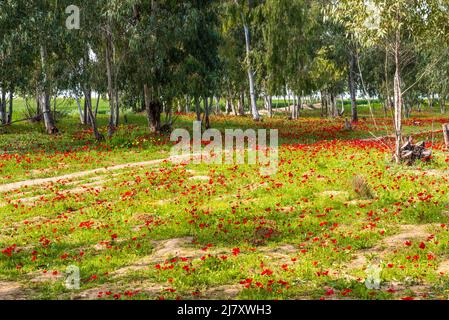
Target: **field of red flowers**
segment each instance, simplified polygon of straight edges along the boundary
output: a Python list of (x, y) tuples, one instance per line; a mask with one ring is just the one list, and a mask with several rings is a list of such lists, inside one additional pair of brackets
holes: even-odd
[[(447, 120), (422, 117), (405, 121), (405, 131), (426, 142), (433, 152), (431, 161), (404, 166), (391, 163), (390, 119), (363, 119), (350, 131), (345, 130), (343, 121), (313, 118), (292, 121), (281, 118), (268, 119), (258, 125), (263, 128), (279, 128), (279, 169), (274, 176), (262, 176), (255, 165), (214, 165), (171, 162), (168, 158), (172, 144), (167, 136), (153, 136), (146, 133), (144, 124), (124, 125), (112, 139), (99, 144), (92, 142), (91, 132), (78, 127), (51, 138), (30, 127), (25, 135), (13, 131), (0, 138), (0, 298), (67, 299), (420, 299), (447, 299), (449, 295), (449, 154), (442, 147), (441, 124)], [(215, 117), (211, 120), (217, 128), (247, 128), (255, 125), (247, 118)], [(80, 282), (76, 289), (66, 286), (74, 269), (79, 270)], [(190, 116), (180, 116), (179, 126), (189, 128), (192, 120)]]

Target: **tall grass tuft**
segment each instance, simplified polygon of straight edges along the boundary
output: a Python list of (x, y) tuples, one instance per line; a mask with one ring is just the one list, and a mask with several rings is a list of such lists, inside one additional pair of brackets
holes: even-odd
[(360, 198), (365, 199), (372, 199), (376, 196), (375, 195), (370, 186), (364, 177), (359, 175), (355, 175), (353, 178), (352, 183), (353, 189), (355, 193), (357, 193)]

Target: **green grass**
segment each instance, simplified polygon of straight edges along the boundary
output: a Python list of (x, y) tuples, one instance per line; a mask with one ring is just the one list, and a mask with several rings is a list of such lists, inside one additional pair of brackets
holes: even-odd
[[(316, 117), (315, 111), (306, 111), (301, 120), (291, 121), (280, 115), (256, 124), (248, 117), (212, 116), (214, 128), (278, 128), (280, 140), (280, 160), (277, 174), (270, 177), (261, 176), (257, 165), (160, 164), (153, 166), (131, 168), (20, 189), (2, 194), (0, 202), (0, 281), (20, 282), (28, 298), (71, 299), (91, 289), (95, 299), (170, 299), (227, 298), (224, 288), (232, 288), (234, 299), (397, 299), (409, 297), (424, 299), (447, 298), (447, 275), (437, 272), (441, 263), (448, 260), (449, 227), (446, 214), (449, 210), (447, 172), (448, 155), (441, 149), (441, 134), (428, 134), (420, 137), (435, 142), (433, 162), (404, 167), (391, 163), (390, 141), (376, 142), (359, 140), (391, 133), (391, 120), (378, 113), (375, 123), (368, 115), (351, 131), (344, 131), (343, 119), (323, 119)], [(167, 158), (172, 144), (167, 136), (148, 134), (145, 117), (129, 113), (128, 123), (121, 126), (113, 138), (100, 143), (95, 142), (89, 129), (78, 124), (74, 113), (58, 119), (59, 136), (47, 136), (39, 124), (19, 123), (5, 129), (0, 139), (0, 173), (3, 183), (53, 176), (117, 164)], [(422, 113), (413, 120), (405, 121), (405, 132), (416, 133), (438, 128), (445, 119), (431, 113)], [(402, 241), (391, 244), (389, 238), (402, 233), (405, 225), (419, 228), (425, 224), (426, 237), (411, 237), (409, 246)], [(81, 268), (81, 287), (78, 291), (64, 287), (64, 273), (69, 264)], [(368, 264), (380, 265), (382, 285), (378, 291), (364, 286)], [(374, 194), (374, 199), (362, 199), (352, 187), (353, 175), (363, 176)], [(176, 127), (191, 128), (194, 115), (177, 117)], [(180, 245), (161, 254), (165, 240), (178, 239)], [(107, 114), (99, 114), (99, 127), (105, 131)], [(353, 259), (365, 254), (368, 261), (354, 266)], [(36, 277), (46, 275), (46, 281), (36, 281)], [(361, 116), (366, 115), (366, 107), (360, 107)], [(190, 179), (199, 176), (209, 176), (205, 180)], [(129, 266), (136, 267), (123, 271), (116, 271)], [(107, 110), (107, 104), (102, 104), (101, 110)]]

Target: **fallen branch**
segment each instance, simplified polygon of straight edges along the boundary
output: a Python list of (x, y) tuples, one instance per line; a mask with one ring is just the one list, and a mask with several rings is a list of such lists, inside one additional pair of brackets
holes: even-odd
[(13, 121), (5, 124), (1, 124), (0, 127), (4, 127), (12, 125), (12, 124), (27, 121), (38, 121), (43, 114), (42, 113), (35, 116), (18, 120)]
[(409, 137), (407, 141), (401, 148), (401, 160), (408, 165), (412, 165), (416, 160), (421, 160), (426, 161), (430, 160), (432, 154), (432, 150), (426, 149), (424, 140), (416, 144), (413, 144), (413, 138)]

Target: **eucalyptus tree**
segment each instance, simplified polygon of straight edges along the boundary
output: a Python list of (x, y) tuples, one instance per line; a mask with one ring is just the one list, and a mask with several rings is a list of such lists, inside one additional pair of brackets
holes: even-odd
[(130, 76), (126, 80), (129, 86), (133, 85), (142, 92), (150, 130), (155, 133), (162, 129), (161, 116), (164, 106), (170, 110), (173, 99), (184, 94), (191, 94), (198, 98), (210, 95), (213, 90), (215, 78), (214, 74), (218, 56), (216, 49), (218, 42), (213, 26), (216, 20), (215, 13), (211, 9), (214, 2), (201, 0), (180, 2), (172, 0), (160, 1), (129, 0), (122, 2), (122, 16), (128, 16), (125, 32), (127, 40), (122, 49), (127, 51), (125, 66)]
[(428, 87), (428, 92), (433, 92), (438, 94), (440, 111), (442, 113), (446, 112), (445, 104), (449, 97), (449, 45), (447, 44), (441, 43), (437, 46), (433, 46), (426, 48), (426, 52), (429, 60), (428, 71), (424, 77), (424, 79)]
[(427, 83), (432, 96), (434, 92), (438, 93), (439, 98), (440, 112), (445, 113), (445, 103), (449, 96), (449, 26), (447, 22), (449, 14), (449, 2), (442, 0), (436, 0), (429, 3), (429, 12), (428, 27), (425, 31), (425, 36), (419, 45), (421, 50), (423, 50), (428, 60), (428, 65), (423, 76)]
[[(92, 91), (95, 89), (100, 92), (99, 88), (94, 88), (98, 83), (98, 78), (97, 74), (102, 74), (103, 67), (98, 58), (101, 54), (102, 50), (102, 40), (101, 19), (100, 15), (103, 3), (99, 1), (92, 1), (84, 0), (79, 3), (79, 7), (82, 11), (82, 15), (80, 15), (80, 29), (67, 29), (65, 33), (64, 54), (61, 60), (65, 61), (67, 82), (65, 87), (71, 91), (76, 95), (82, 123), (91, 125), (96, 140), (102, 140), (104, 137), (99, 133), (96, 120), (96, 111), (93, 110), (92, 97)], [(78, 97), (81, 93), (84, 97), (84, 110), (81, 110)]]
[(214, 95), (218, 90), (219, 79), (221, 70), (221, 64), (219, 54), (219, 47), (221, 39), (218, 15), (218, 8), (219, 1), (201, 0), (191, 1), (186, 17), (188, 21), (185, 26), (180, 44), (181, 54), (183, 58), (180, 64), (180, 79), (174, 80), (176, 88), (185, 83), (185, 94), (194, 98), (197, 117), (197, 121), (202, 121), (200, 114), (200, 97), (204, 102), (204, 124), (207, 130), (210, 126), (210, 112), (211, 104), (208, 99)]
[[(0, 121), (3, 125), (10, 124), (12, 120), (14, 95), (18, 92), (28, 92), (30, 87), (35, 79), (34, 75), (36, 51), (32, 41), (32, 35), (28, 30), (27, 21), (23, 18), (27, 12), (28, 7), (26, 1), (2, 1), (0, 4), (0, 89), (1, 93), (0, 104)], [(6, 98), (9, 91), (9, 102)], [(35, 93), (35, 89), (31, 90)]]
[(240, 100), (239, 105), (242, 106), (241, 100), (247, 86), (247, 74), (245, 71), (244, 64), (246, 52), (245, 51), (245, 40), (242, 35), (241, 28), (239, 25), (232, 22), (232, 18), (229, 13), (229, 4), (225, 3), (221, 8), (221, 41), (218, 50), (221, 66), (221, 74), (219, 86), (221, 86), (222, 93), (225, 97), (226, 101), (226, 112), (229, 113), (233, 112), (236, 115), (244, 113), (243, 108), (237, 108), (235, 102), (236, 100)]
[(240, 26), (244, 36), (245, 42), (245, 56), (244, 65), (247, 72), (249, 87), (250, 106), (253, 120), (258, 121), (260, 120), (260, 115), (257, 106), (256, 77), (255, 72), (254, 56), (253, 49), (254, 43), (261, 40), (253, 37), (252, 29), (253, 25), (255, 12), (258, 6), (263, 6), (265, 1), (261, 0), (228, 0), (226, 4), (228, 8), (227, 23), (238, 25)]
[(336, 100), (338, 95), (345, 91), (347, 80), (348, 69), (347, 48), (347, 42), (345, 29), (340, 23), (327, 19), (322, 10), (316, 12), (316, 19), (321, 23), (317, 23), (312, 34), (316, 34), (313, 46), (313, 59), (310, 64), (310, 75), (313, 85), (320, 94), (321, 98), (322, 114), (324, 116), (338, 117), (343, 112), (338, 110)]
[[(65, 8), (69, 5), (69, 1), (64, 0), (58, 1), (53, 0), (33, 1), (11, 1), (7, 0), (2, 2), (2, 15), (6, 14), (13, 25), (7, 30), (8, 36), (18, 41), (13, 44), (21, 45), (28, 49), (27, 54), (22, 56), (20, 62), (16, 61), (20, 67), (28, 66), (32, 65), (36, 71), (26, 75), (34, 79), (33, 73), (36, 74), (35, 81), (27, 81), (29, 86), (34, 85), (36, 89), (27, 88), (27, 91), (35, 91), (38, 109), (37, 113), (41, 113), (44, 120), (46, 130), (50, 135), (58, 132), (54, 117), (54, 113), (51, 109), (50, 100), (53, 93), (55, 96), (58, 90), (57, 85), (60, 79), (63, 62), (61, 58), (64, 54), (64, 46), (62, 45), (65, 41), (66, 30), (65, 19), (66, 21)], [(20, 71), (28, 70), (25, 68)]]
[[(310, 64), (313, 58), (313, 30), (314, 16), (311, 11), (312, 2), (307, 0), (267, 0), (264, 4), (258, 7), (258, 26), (262, 30), (263, 40), (263, 47), (257, 53), (257, 58), (261, 61), (257, 64), (261, 70), (259, 78), (266, 92), (267, 96), (289, 90), (293, 91), (293, 96), (300, 95), (305, 91), (308, 91), (310, 87), (310, 79), (309, 72)], [(292, 109), (292, 118), (297, 118), (299, 115), (299, 103), (295, 103)]]
[(66, 30), (65, 19), (66, 21), (65, 8), (69, 5), (69, 1), (42, 0), (44, 1), (28, 2), (23, 6), (28, 14), (20, 19), (24, 28), (29, 35), (35, 48), (38, 52), (37, 58), (40, 63), (39, 65), (40, 75), (38, 85), (39, 106), (42, 112), (46, 130), (50, 135), (58, 132), (53, 114), (51, 110), (50, 99), (52, 87), (52, 82), (55, 78), (55, 69), (52, 68), (56, 57), (56, 53), (60, 50), (60, 41), (64, 41), (64, 34)]
[(359, 49), (359, 58), (358, 60), (360, 68), (360, 78), (363, 79), (363, 89), (364, 93), (371, 97), (378, 97), (384, 102), (383, 105), (384, 114), (387, 115), (392, 103), (391, 97), (392, 85), (392, 80), (394, 77), (394, 66), (391, 62), (390, 54), (383, 45), (375, 45), (370, 47), (364, 47)]
[[(401, 71), (403, 64), (403, 56), (407, 53), (407, 49), (404, 45), (404, 39), (408, 37), (416, 40), (422, 36), (424, 31), (428, 26), (429, 16), (429, 11), (433, 6), (434, 0), (372, 0), (368, 1), (348, 0), (341, 1), (332, 1), (331, 7), (333, 16), (341, 22), (355, 35), (362, 45), (366, 46), (370, 46), (383, 43), (392, 54), (395, 68), (395, 72), (393, 84), (394, 100), (394, 129), (396, 141), (395, 154), (396, 163), (401, 161), (402, 127), (403, 92), (404, 86)], [(349, 16), (352, 19), (344, 19)]]

